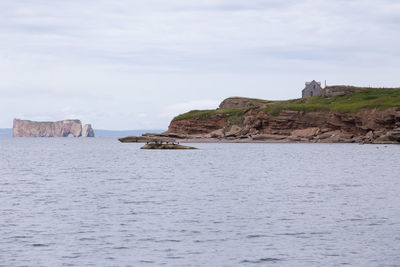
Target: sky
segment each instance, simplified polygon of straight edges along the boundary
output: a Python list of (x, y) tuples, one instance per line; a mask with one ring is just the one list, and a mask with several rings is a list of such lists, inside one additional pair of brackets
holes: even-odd
[(48, 121), (79, 118), (84, 123), (91, 123), (95, 129), (127, 130), (132, 129), (166, 129), (174, 116), (195, 109), (215, 109), (222, 100), (231, 96), (240, 96), (276, 100), (299, 98), (306, 81), (316, 80), (329, 85), (345, 84), (363, 86), (400, 87), (400, 0), (217, 0), (123, 0), (0, 0), (0, 128), (11, 128), (13, 118)]

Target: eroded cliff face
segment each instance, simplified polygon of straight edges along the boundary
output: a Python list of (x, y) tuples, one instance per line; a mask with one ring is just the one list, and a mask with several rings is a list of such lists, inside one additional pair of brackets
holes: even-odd
[(83, 128), (82, 135), (82, 137), (95, 137), (94, 131), (91, 125), (92, 124), (85, 124)]
[(198, 135), (207, 134), (217, 130), (226, 128), (228, 123), (224, 117), (220, 115), (217, 115), (207, 120), (196, 119), (186, 120), (179, 120), (171, 122), (168, 129), (168, 133), (173, 133), (187, 135)]
[(375, 109), (365, 109), (355, 113), (346, 113), (327, 111), (310, 112), (287, 110), (281, 111), (279, 115), (271, 115), (257, 108), (249, 109), (249, 110), (242, 115), (242, 123), (238, 124), (232, 124), (227, 119), (220, 116), (215, 116), (211, 119), (203, 120), (196, 118), (172, 121), (166, 134), (183, 138), (215, 138), (231, 140), (243, 140), (289, 142), (351, 142), (374, 143), (400, 143), (400, 111), (396, 108), (392, 108), (383, 110)]
[(26, 120), (14, 119), (13, 124), (13, 137), (67, 137), (70, 133), (75, 137), (80, 137), (82, 134), (82, 124), (80, 120), (66, 120), (54, 122), (38, 122)]

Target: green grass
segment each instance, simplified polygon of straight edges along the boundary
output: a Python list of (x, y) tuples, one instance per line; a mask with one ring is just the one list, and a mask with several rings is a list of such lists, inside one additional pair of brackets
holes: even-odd
[(362, 90), (374, 90), (391, 89), (400, 89), (400, 88), (387, 88), (383, 87), (379, 88), (369, 87), (361, 87), (346, 85), (334, 85), (332, 86), (328, 86), (323, 89), (345, 89)]
[(274, 101), (272, 101), (261, 99), (254, 98), (238, 97), (230, 97), (224, 100), (231, 99), (241, 99), (248, 100), (250, 102), (254, 102), (266, 104), (272, 102)]
[(280, 111), (285, 110), (305, 111), (305, 112), (326, 110), (333, 111), (346, 112), (355, 113), (362, 109), (369, 109), (374, 108), (383, 109), (391, 107), (400, 107), (400, 89), (390, 89), (368, 88), (356, 88), (362, 90), (359, 92), (351, 93), (346, 95), (327, 98), (321, 96), (317, 96), (303, 99), (299, 99), (284, 101), (277, 101), (268, 105), (262, 109), (265, 112), (274, 115), (279, 115)]
[(249, 109), (243, 108), (245, 109), (228, 109), (206, 110), (193, 110), (189, 112), (176, 116), (173, 120), (174, 121), (180, 120), (189, 119), (208, 120), (215, 116), (219, 114), (222, 118), (226, 118), (230, 123), (235, 124), (241, 124), (243, 121), (242, 115)]
[[(324, 110), (355, 113), (362, 109), (371, 109), (373, 108), (384, 109), (392, 107), (397, 107), (400, 111), (400, 88), (395, 88), (391, 89), (385, 88), (365, 88), (346, 86), (336, 86), (342, 88), (352, 88), (360, 90), (359, 92), (351, 93), (346, 95), (327, 98), (321, 96), (317, 96), (308, 98), (283, 101), (271, 101), (255, 99), (249, 99), (253, 101), (262, 102), (266, 105), (260, 109), (264, 112), (275, 116), (279, 115), (282, 110), (289, 110), (309, 112), (314, 111), (320, 111)], [(173, 121), (187, 119), (208, 120), (219, 114), (221, 116), (226, 119), (232, 124), (242, 124), (243, 120), (243, 114), (250, 108), (245, 108), (243, 109), (228, 109), (206, 110), (195, 110), (179, 115), (173, 119)], [(233, 97), (237, 98), (241, 97)]]

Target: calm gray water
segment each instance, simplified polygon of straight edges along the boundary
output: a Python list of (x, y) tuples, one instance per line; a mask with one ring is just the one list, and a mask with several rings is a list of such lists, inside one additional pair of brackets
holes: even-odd
[(195, 144), (201, 149), (192, 151), (171, 151), (139, 150), (140, 144), (122, 144), (113, 139), (40, 138), (36, 139), (0, 139), (0, 266), (263, 266), (334, 266), (341, 265), (364, 266), (400, 266), (400, 146), (388, 145), (327, 144)]

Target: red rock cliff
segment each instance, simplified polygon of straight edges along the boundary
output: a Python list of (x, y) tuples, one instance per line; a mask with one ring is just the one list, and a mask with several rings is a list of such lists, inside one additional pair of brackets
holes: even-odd
[(265, 112), (259, 108), (250, 108), (241, 117), (241, 123), (234, 124), (230, 122), (228, 118), (220, 114), (217, 114), (205, 120), (197, 117), (172, 121), (167, 132), (164, 134), (188, 138), (216, 138), (232, 140), (277, 141), (334, 142), (356, 142), (379, 143), (396, 143), (400, 142), (400, 111), (396, 108), (389, 108), (384, 110), (374, 109), (363, 109), (355, 113), (344, 113), (333, 111), (324, 111), (310, 112), (287, 110), (283, 110), (277, 115), (272, 115)]

